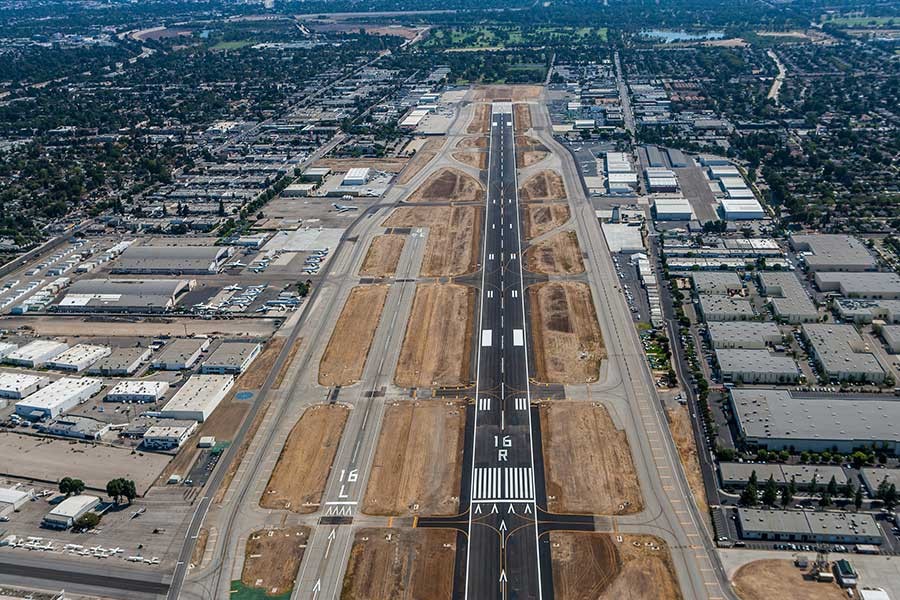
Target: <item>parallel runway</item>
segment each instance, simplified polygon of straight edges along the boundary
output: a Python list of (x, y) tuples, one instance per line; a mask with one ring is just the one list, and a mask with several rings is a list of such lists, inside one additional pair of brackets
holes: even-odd
[(542, 562), (539, 558), (536, 494), (528, 370), (527, 340), (516, 171), (515, 141), (512, 103), (496, 102), (492, 105), (487, 194), (483, 247), (477, 358), (476, 392), (473, 453), (469, 467), (468, 506), (468, 539), (465, 574), (465, 598), (476, 600), (491, 598), (542, 599)]

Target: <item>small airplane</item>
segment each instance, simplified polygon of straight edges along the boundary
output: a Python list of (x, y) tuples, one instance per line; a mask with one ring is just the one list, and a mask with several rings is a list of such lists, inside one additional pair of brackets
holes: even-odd
[(316, 274), (318, 270), (319, 269), (304, 269), (302, 272), (305, 274)]
[(236, 284), (231, 285), (224, 288), (225, 291), (240, 291), (244, 288)]
[(345, 205), (341, 205), (336, 203), (332, 203), (333, 208), (338, 212), (341, 213), (358, 210), (358, 207), (354, 206)]

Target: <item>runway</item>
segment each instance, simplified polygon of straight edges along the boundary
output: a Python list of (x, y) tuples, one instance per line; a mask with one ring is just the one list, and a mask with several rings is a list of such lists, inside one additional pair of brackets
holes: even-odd
[(538, 536), (536, 494), (528, 370), (527, 339), (517, 186), (515, 143), (512, 103), (496, 101), (492, 106), (489, 153), (487, 200), (484, 222), (479, 320), (476, 342), (478, 346), (472, 458), (470, 466), (468, 493), (468, 538), (465, 575), (465, 598), (477, 599), (494, 598), (542, 599)]

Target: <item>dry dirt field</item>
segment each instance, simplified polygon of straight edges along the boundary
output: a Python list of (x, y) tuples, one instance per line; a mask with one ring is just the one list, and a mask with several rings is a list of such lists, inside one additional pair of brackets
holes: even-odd
[(566, 191), (562, 178), (557, 171), (549, 170), (542, 170), (528, 178), (520, 185), (519, 194), (520, 200), (524, 202), (538, 202), (550, 200), (562, 200), (566, 199)]
[(319, 384), (327, 387), (352, 384), (358, 381), (362, 375), (366, 359), (380, 319), (389, 288), (387, 284), (355, 286), (351, 291), (336, 324), (319, 365)]
[(411, 202), (479, 202), (484, 200), (485, 192), (483, 185), (476, 179), (458, 170), (450, 168), (444, 168), (432, 174), (428, 178), (406, 201)]
[(542, 91), (542, 86), (536, 85), (487, 85), (475, 87), (475, 98), (484, 101), (522, 101), (535, 99), (539, 98)]
[(691, 426), (690, 417), (687, 406), (679, 406), (667, 410), (667, 415), (670, 427), (694, 500), (702, 515), (708, 515), (708, 506), (706, 501), (705, 490), (696, 447)]
[(401, 185), (405, 185), (429, 163), (434, 159), (445, 140), (445, 136), (436, 136), (429, 138), (426, 142), (413, 156), (398, 178), (397, 183)]
[(314, 513), (318, 508), (349, 412), (349, 407), (335, 404), (321, 404), (308, 407), (290, 433), (260, 500), (261, 508), (286, 509), (296, 513)]
[(570, 218), (570, 210), (568, 205), (563, 203), (556, 203), (554, 204), (527, 204), (523, 206), (524, 214), (524, 231), (525, 239), (529, 240), (539, 236), (565, 224)]
[(517, 135), (515, 139), (516, 149), (516, 159), (517, 167), (521, 169), (531, 166), (541, 161), (549, 155), (549, 150), (541, 143), (537, 140), (529, 136)]
[(293, 589), (295, 578), (309, 538), (310, 528), (305, 526), (295, 526), (282, 529), (262, 529), (251, 534), (247, 542), (241, 580), (244, 585), (265, 590), (268, 595), (274, 596), (286, 593)]
[(395, 157), (393, 158), (325, 158), (315, 161), (312, 166), (317, 167), (327, 167), (337, 172), (345, 172), (354, 167), (368, 167), (380, 171), (391, 173), (399, 173), (406, 165), (410, 159), (403, 157)]
[(624, 535), (621, 544), (608, 534), (583, 532), (551, 532), (550, 537), (554, 597), (558, 600), (681, 600), (681, 594), (666, 543), (653, 536)]
[(402, 387), (454, 386), (470, 382), (470, 357), (472, 341), (472, 321), (475, 304), (475, 293), (472, 287), (454, 284), (421, 284), (417, 287), (395, 375), (395, 383)]
[(823, 583), (804, 578), (805, 572), (795, 567), (790, 560), (767, 559), (755, 561), (740, 567), (734, 575), (732, 583), (737, 594), (742, 600), (774, 600), (779, 599), (802, 600), (846, 600), (847, 596), (836, 583)]
[(514, 114), (515, 134), (523, 134), (532, 127), (532, 120), (530, 106), (524, 103), (514, 105)]
[(341, 593), (341, 600), (449, 600), (452, 595), (457, 533), (453, 530), (426, 528), (422, 529), (367, 528), (357, 531), (352, 547)]
[(488, 146), (488, 137), (484, 136), (471, 136), (462, 138), (457, 144), (456, 148), (459, 150), (482, 149), (486, 149)]
[(435, 207), (398, 207), (383, 224), (384, 227), (429, 227), (420, 275), (424, 277), (434, 277), (457, 276), (475, 271), (479, 262), (482, 211), (482, 207), (467, 206), (463, 207), (439, 206)]
[(397, 234), (386, 234), (375, 237), (372, 241), (359, 272), (360, 277), (390, 277), (394, 275), (407, 237)]
[(452, 158), (457, 161), (468, 166), (483, 170), (487, 168), (488, 153), (482, 151), (466, 151), (462, 152), (455, 152), (452, 154)]
[(420, 400), (393, 402), (386, 409), (362, 511), (368, 514), (390, 516), (409, 516), (416, 515), (449, 516), (459, 513), (459, 494), (465, 431), (465, 406), (464, 401)]
[(605, 349), (589, 287), (585, 283), (553, 281), (534, 285), (528, 288), (531, 317), (532, 340), (535, 366), (535, 377), (538, 381), (550, 383), (577, 384), (597, 380), (601, 361), (606, 355)]
[(581, 250), (578, 243), (577, 234), (573, 231), (565, 231), (552, 236), (528, 248), (525, 253), (526, 268), (531, 272), (549, 275), (569, 275), (581, 273), (585, 271)]
[(491, 108), (489, 104), (477, 104), (475, 108), (473, 117), (467, 128), (467, 133), (472, 134), (485, 134), (489, 133), (489, 127), (491, 111)]
[(584, 401), (557, 401), (541, 405), (541, 430), (543, 438), (543, 451), (549, 511), (559, 513), (617, 515), (638, 513), (643, 509), (639, 483), (625, 432), (616, 428), (604, 406)]

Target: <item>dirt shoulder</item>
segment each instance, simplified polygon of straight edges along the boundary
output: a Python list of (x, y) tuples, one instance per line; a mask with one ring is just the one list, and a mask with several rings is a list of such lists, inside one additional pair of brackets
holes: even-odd
[(429, 163), (436, 157), (445, 140), (445, 136), (437, 136), (428, 139), (422, 147), (415, 153), (397, 179), (398, 185), (405, 185)]
[(675, 444), (677, 449), (696, 505), (704, 518), (708, 518), (709, 508), (706, 500), (705, 489), (696, 446), (691, 424), (689, 411), (686, 406), (679, 406), (667, 409), (667, 416)]
[(327, 480), (350, 409), (342, 405), (322, 404), (308, 407), (290, 433), (288, 437), (260, 500), (260, 506), (264, 508), (289, 510), (296, 513), (311, 513), (318, 510)]
[(604, 406), (583, 401), (560, 401), (541, 404), (541, 429), (548, 507), (551, 512), (564, 513), (610, 515), (634, 514), (641, 511), (643, 506), (639, 483), (625, 432), (616, 428)]
[(534, 377), (540, 382), (574, 384), (596, 381), (599, 376), (600, 363), (606, 353), (590, 290), (586, 284), (579, 282), (552, 281), (535, 285), (528, 288), (535, 372)]
[(836, 583), (822, 583), (807, 577), (808, 573), (804, 570), (796, 568), (790, 560), (767, 559), (748, 563), (737, 570), (732, 581), (735, 591), (742, 600), (773, 600), (778, 599), (803, 600), (846, 600), (847, 596)]
[(444, 206), (428, 207), (405, 206), (397, 208), (383, 224), (384, 227), (428, 227), (428, 233), (420, 273), (424, 277), (443, 277), (464, 275), (477, 270), (480, 255), (481, 223), (484, 208), (475, 206), (455, 207)]
[(395, 234), (377, 235), (371, 243), (359, 272), (361, 277), (390, 277), (394, 275), (406, 240), (406, 236)]
[(420, 400), (393, 402), (386, 410), (362, 510), (367, 514), (391, 516), (410, 516), (414, 515), (449, 516), (459, 513), (459, 497), (465, 436), (466, 407), (464, 401)]
[(491, 105), (482, 103), (475, 106), (473, 117), (467, 127), (467, 133), (472, 134), (485, 134), (489, 133), (490, 118), (491, 112)]
[(530, 106), (524, 103), (514, 104), (515, 134), (523, 134), (532, 127), (532, 119)]
[(525, 253), (525, 263), (528, 270), (535, 273), (550, 275), (570, 275), (583, 273), (585, 269), (581, 249), (578, 242), (577, 235), (573, 230), (559, 233), (528, 248)]
[(527, 204), (523, 205), (524, 216), (523, 221), (524, 234), (527, 241), (542, 235), (565, 224), (571, 217), (569, 206), (563, 203), (558, 203), (548, 204), (542, 203), (540, 204)]
[(472, 322), (475, 304), (475, 290), (471, 287), (454, 284), (421, 284), (417, 287), (395, 375), (395, 383), (402, 387), (425, 387), (465, 385), (470, 382), (470, 359), (472, 339)]
[(557, 171), (546, 169), (540, 171), (529, 177), (525, 181), (520, 184), (519, 193), (519, 197), (522, 202), (540, 202), (556, 200), (566, 200), (566, 194), (565, 186), (561, 176)]
[(320, 363), (318, 379), (320, 385), (328, 387), (340, 385), (344, 386), (353, 384), (361, 378), (370, 347), (381, 316), (389, 288), (386, 284), (357, 286), (353, 288), (338, 319)]
[(426, 181), (406, 200), (411, 203), (420, 202), (482, 202), (485, 197), (484, 186), (475, 178), (461, 171), (448, 167), (431, 174)]
[(293, 589), (299, 566), (305, 551), (309, 537), (310, 528), (305, 526), (295, 526), (282, 529), (265, 529), (252, 533), (247, 541), (241, 581), (245, 586), (265, 590), (268, 595), (275, 596), (288, 593)]

